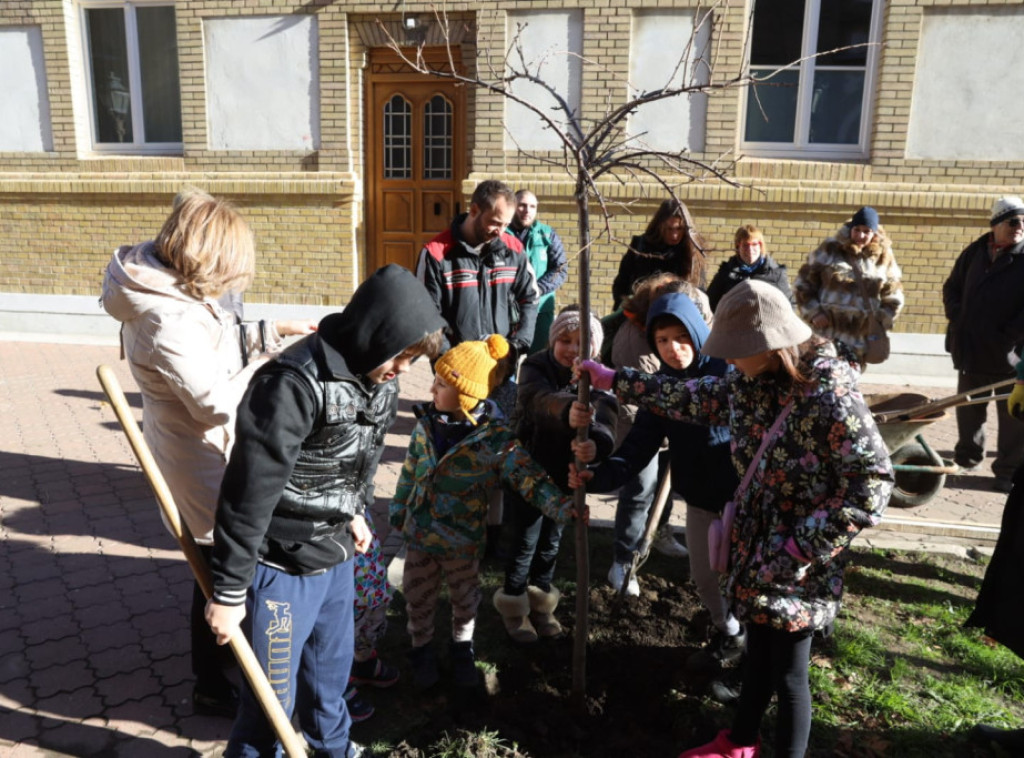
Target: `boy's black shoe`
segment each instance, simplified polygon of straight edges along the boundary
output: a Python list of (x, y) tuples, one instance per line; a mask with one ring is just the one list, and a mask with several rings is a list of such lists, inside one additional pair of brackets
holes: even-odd
[(689, 656), (686, 662), (687, 669), (693, 671), (711, 671), (716, 670), (724, 664), (729, 664), (739, 659), (745, 651), (746, 639), (745, 631), (741, 628), (740, 632), (736, 635), (727, 635), (717, 630), (711, 640), (705, 647)]
[(224, 688), (206, 690), (197, 684), (194, 688), (192, 694), (193, 712), (199, 715), (235, 719), (239, 703), (238, 691), (230, 685)]
[(354, 685), (350, 684), (344, 695), (348, 712), (353, 723), (358, 723), (369, 719), (374, 713), (374, 707), (369, 703), (361, 699), (357, 689)]
[(450, 643), (450, 655), (453, 678), (456, 685), (461, 688), (469, 688), (476, 687), (479, 681), (478, 673), (475, 664), (475, 657), (472, 641)]
[(389, 687), (396, 683), (400, 676), (398, 669), (385, 663), (379, 659), (375, 651), (368, 661), (353, 661), (349, 680), (351, 684), (367, 685), (379, 688)]
[(428, 643), (422, 646), (413, 648), (410, 652), (409, 657), (412, 668), (414, 686), (419, 690), (426, 690), (434, 686), (439, 681), (439, 674), (436, 656), (432, 643)]

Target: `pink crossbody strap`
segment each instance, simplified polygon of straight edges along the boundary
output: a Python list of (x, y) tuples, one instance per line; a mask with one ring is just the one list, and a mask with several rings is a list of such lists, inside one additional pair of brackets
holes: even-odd
[(760, 446), (749, 466), (739, 487), (736, 491), (736, 495), (738, 495), (746, 490), (750, 483), (760, 460), (781, 427), (793, 406), (793, 402), (791, 399), (782, 410), (771, 428), (763, 438)]

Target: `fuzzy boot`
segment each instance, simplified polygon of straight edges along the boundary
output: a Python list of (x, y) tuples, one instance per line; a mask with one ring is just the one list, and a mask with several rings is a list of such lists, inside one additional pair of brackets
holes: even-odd
[(529, 619), (533, 624), (537, 634), (543, 638), (554, 638), (559, 636), (564, 632), (554, 613), (561, 597), (559, 590), (553, 586), (548, 593), (538, 587), (530, 585), (527, 589), (530, 610)]
[(517, 595), (508, 595), (500, 588), (493, 597), (494, 606), (502, 617), (507, 632), (514, 642), (523, 644), (537, 642), (538, 634), (531, 622), (530, 618), (531, 598), (527, 594)]
[(677, 758), (760, 758), (760, 741), (754, 746), (742, 746), (736, 745), (729, 740), (730, 730), (721, 730), (713, 741), (702, 746), (690, 749), (680, 754)]

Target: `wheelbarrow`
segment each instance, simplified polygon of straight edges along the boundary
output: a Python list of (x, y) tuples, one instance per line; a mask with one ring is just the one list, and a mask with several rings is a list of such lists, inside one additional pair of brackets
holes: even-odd
[(957, 407), (1005, 400), (1010, 394), (987, 394), (1012, 385), (1016, 379), (1007, 380), (943, 398), (932, 399), (918, 393), (874, 394), (865, 397), (883, 439), (889, 451), (895, 474), (895, 484), (890, 501), (893, 507), (908, 508), (924, 504), (937, 494), (944, 486), (947, 474), (957, 474), (960, 469), (954, 462), (940, 457), (924, 439), (923, 431), (927, 426), (948, 416), (948, 409)]

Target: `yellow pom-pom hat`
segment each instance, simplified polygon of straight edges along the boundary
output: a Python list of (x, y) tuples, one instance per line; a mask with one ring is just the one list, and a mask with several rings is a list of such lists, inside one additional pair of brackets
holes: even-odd
[(484, 341), (464, 341), (442, 355), (435, 364), (435, 373), (459, 392), (459, 406), (470, 421), (475, 424), (471, 413), (481, 400), (485, 399), (502, 380), (504, 372), (500, 367), (501, 361), (509, 352), (509, 344), (505, 338), (497, 334), (492, 334)]

